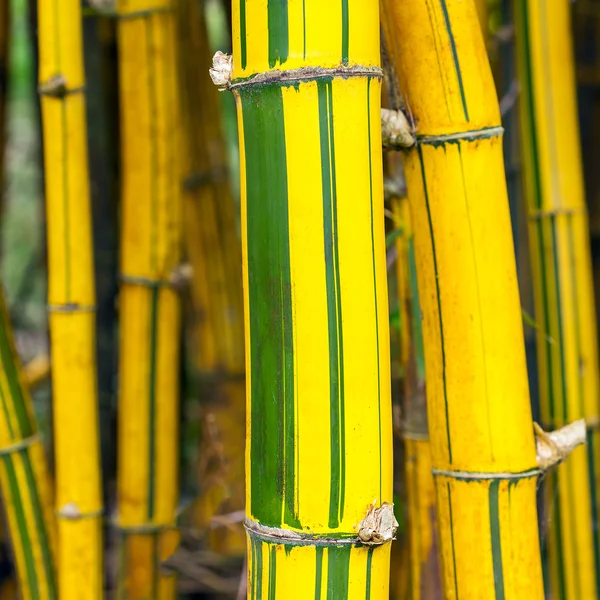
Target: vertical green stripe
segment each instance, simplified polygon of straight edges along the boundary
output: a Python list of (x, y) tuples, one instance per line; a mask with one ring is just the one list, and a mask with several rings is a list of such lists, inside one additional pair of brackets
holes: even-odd
[(600, 543), (599, 534), (598, 511), (598, 502), (595, 459), (595, 444), (594, 435), (595, 431), (587, 430), (587, 440), (588, 476), (591, 493), (591, 505), (593, 532), (594, 554), (595, 574), (597, 594), (600, 594)]
[(47, 583), (49, 596), (51, 598), (58, 598), (54, 574), (54, 570), (47, 530), (45, 520), (44, 522), (43, 508), (39, 494), (38, 487), (32, 465), (31, 459), (27, 449), (19, 450), (21, 457), (31, 501), (32, 511), (40, 547), (42, 561), (44, 566), (45, 578)]
[(456, 600), (459, 600), (458, 585), (458, 581), (456, 565), (456, 554), (454, 537), (453, 522), (453, 514), (451, 494), (451, 488), (450, 483), (446, 483), (448, 498), (449, 519), (451, 542), (452, 556), (453, 570), (453, 574), (455, 597)]
[(277, 568), (276, 561), (276, 552), (277, 546), (273, 545), (270, 549), (269, 570), (269, 581), (268, 600), (276, 600), (276, 572)]
[(264, 86), (257, 90), (245, 90), (240, 92), (244, 129), (246, 176), (249, 304), (250, 354), (251, 377), (250, 504), (251, 513), (258, 521), (271, 526), (281, 526), (282, 510), (288, 525), (296, 525), (293, 488), (289, 483), (295, 481), (294, 456), (286, 453), (293, 447), (294, 401), (294, 372), (289, 241), (286, 151), (282, 92), (280, 86)]
[(555, 293), (557, 310), (558, 326), (558, 346), (560, 354), (560, 366), (561, 388), (563, 404), (563, 423), (567, 422), (569, 418), (568, 409), (568, 397), (566, 383), (565, 352), (563, 334), (563, 316), (560, 265), (558, 255), (558, 248), (555, 216), (551, 214), (552, 241), (553, 263), (555, 274)]
[(421, 146), (418, 146), (418, 150), (425, 201), (428, 219), (428, 222), (434, 268), (434, 277), (436, 288), (436, 296), (438, 311), (440, 343), (442, 358), (442, 375), (444, 395), (446, 430), (449, 459), (450, 464), (452, 464), (452, 449), (450, 432), (449, 411), (447, 392), (445, 347), (444, 336), (443, 321), (441, 305), (441, 299), (435, 240), (429, 200), (423, 153)]
[(269, 66), (272, 68), (278, 64), (282, 64), (286, 62), (289, 54), (289, 35), (288, 30), (289, 26), (288, 19), (288, 0), (268, 0), (268, 24)]
[(2, 460), (5, 466), (7, 478), (8, 487), (9, 489), (4, 492), (9, 494), (15, 514), (15, 518), (18, 532), (11, 532), (13, 536), (17, 533), (19, 538), (23, 553), (24, 560), (27, 579), (30, 589), (32, 600), (38, 600), (40, 596), (31, 540), (29, 536), (28, 526), (23, 505), (23, 500), (20, 494), (19, 486), (14, 466), (11, 455), (3, 455)]
[(466, 97), (462, 75), (456, 44), (453, 33), (449, 15), (446, 3), (446, 0), (440, 0), (442, 10), (451, 47), (456, 74), (461, 96), (465, 120), (470, 121), (466, 98)]
[(376, 350), (377, 374), (377, 391), (379, 439), (379, 498), (383, 498), (382, 455), (381, 390), (380, 351), (378, 301), (376, 261), (375, 257), (377, 250), (375, 246), (375, 227), (373, 193), (373, 179), (372, 158), (371, 135), (371, 107), (370, 96), (371, 78), (367, 79), (367, 112), (368, 134), (369, 172), (370, 212), (371, 245), (373, 280), (373, 291), (375, 314)]
[(351, 548), (350, 544), (345, 546), (339, 546), (329, 547), (327, 551), (328, 566), (327, 581), (327, 600), (347, 600), (349, 588), (349, 573)]
[(155, 485), (156, 433), (156, 391), (158, 340), (158, 311), (159, 289), (155, 286), (151, 291), (150, 340), (149, 396), (148, 400), (149, 404), (149, 435), (148, 458), (149, 469), (148, 488), (148, 519), (152, 520), (154, 516)]
[(416, 262), (413, 237), (411, 236), (408, 241), (408, 263), (410, 283), (411, 301), (412, 337), (419, 381), (425, 381), (425, 368), (423, 338), (421, 320), (421, 310), (418, 290), (416, 268)]
[[(10, 398), (12, 405), (18, 424), (20, 437), (30, 437), (34, 432), (26, 404), (16, 364), (17, 359), (14, 353), (9, 331), (10, 324), (8, 314), (3, 300), (2, 302), (2, 321), (0, 324), (0, 360), (9, 389)], [(9, 430), (13, 436), (13, 432), (7, 410), (7, 421)]]
[(256, 579), (255, 598), (257, 600), (262, 600), (262, 589), (263, 581), (262, 577), (263, 569), (263, 552), (262, 543), (259, 539), (255, 540), (256, 548), (255, 552), (256, 556), (256, 568), (255, 575)]
[(342, 0), (342, 64), (347, 65), (349, 61), (349, 11), (348, 0)]
[(371, 600), (371, 591), (372, 569), (372, 565), (373, 553), (375, 548), (372, 545), (368, 550), (366, 572), (366, 585), (365, 600)]
[(241, 68), (245, 69), (247, 65), (247, 51), (246, 28), (246, 0), (239, 0), (240, 4), (240, 26), (241, 60)]
[(491, 538), (493, 571), (494, 575), (495, 596), (495, 600), (504, 600), (505, 596), (504, 587), (501, 540), (499, 505), (499, 490), (500, 480), (495, 480), (490, 483), (489, 492), (489, 511)]
[(321, 600), (322, 582), (322, 576), (323, 554), (323, 546), (317, 546), (315, 550), (316, 554), (316, 565), (315, 588), (315, 600)]
[(63, 220), (64, 232), (63, 241), (64, 245), (65, 271), (65, 301), (68, 303), (71, 299), (71, 262), (70, 225), (70, 213), (69, 209), (70, 199), (69, 176), (68, 170), (69, 166), (68, 145), (68, 135), (67, 112), (66, 107), (67, 97), (60, 100), (61, 104), (61, 133), (63, 149), (62, 164), (62, 177), (63, 193), (62, 198)]
[(584, 402), (584, 391), (583, 387), (584, 379), (584, 371), (582, 368), (584, 363), (582, 354), (581, 331), (580, 314), (578, 298), (579, 298), (579, 290), (575, 254), (575, 245), (573, 231), (573, 214), (567, 214), (567, 226), (569, 250), (569, 257), (571, 280), (570, 290), (574, 311), (574, 322), (576, 342), (578, 368), (577, 372), (579, 405), (579, 418), (583, 418), (585, 413)]
[(567, 599), (566, 590), (565, 572), (564, 561), (563, 548), (562, 529), (561, 506), (559, 494), (559, 473), (556, 471), (548, 476), (552, 478), (553, 501), (555, 510), (555, 517), (553, 521), (551, 516), (551, 526), (555, 531), (555, 550), (557, 557), (558, 574), (559, 584), (559, 590), (553, 590), (554, 594), (558, 592), (558, 598), (555, 600), (563, 600)]
[(330, 431), (331, 473), (329, 527), (336, 528), (342, 519), (344, 502), (345, 462), (343, 342), (339, 268), (337, 217), (337, 205), (334, 140), (332, 94), (332, 83), (320, 80), (317, 82), (318, 92), (320, 139), (322, 169), (324, 250), (325, 258), (328, 319), (330, 387)]

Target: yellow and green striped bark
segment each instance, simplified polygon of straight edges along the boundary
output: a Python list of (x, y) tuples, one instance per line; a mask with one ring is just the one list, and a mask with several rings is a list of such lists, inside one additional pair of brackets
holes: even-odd
[(248, 413), (246, 525), (249, 533), (249, 597), (254, 598), (388, 598), (390, 544), (370, 548), (358, 543), (357, 529), (371, 503), (392, 502), (392, 452), (389, 343), (386, 279), (380, 117), (379, 23), (377, 4), (366, 0), (344, 0), (338, 4), (310, 0), (285, 2), (242, 0), (233, 4), (234, 91), (237, 101), (241, 160), (242, 232), (246, 326)]
[(23, 600), (36, 599), (58, 599), (58, 593), (54, 568), (55, 528), (51, 482), (30, 396), (22, 375), (13, 342), (9, 318), (2, 292), (0, 294), (0, 485), (18, 578), (19, 594)]
[(95, 291), (87, 153), (81, 18), (79, 0), (62, 0), (50, 3), (40, 0), (38, 6), (40, 64), (39, 75), (43, 125), (48, 253), (48, 307), (52, 363), (53, 413), (56, 477), (56, 509), (58, 520), (58, 550), (57, 559), (59, 594), (61, 598), (103, 598), (103, 551), (102, 530), (103, 510), (101, 484), (96, 368), (95, 311)]
[(192, 360), (198, 376), (203, 430), (198, 455), (197, 479), (199, 496), (193, 509), (194, 525), (204, 530), (210, 529), (210, 545), (222, 553), (242, 555), (246, 550), (245, 535), (241, 522), (231, 527), (210, 527), (213, 515), (243, 511), (244, 500), (245, 376), (241, 254), (236, 205), (230, 189), (225, 141), (222, 130), (218, 91), (206, 75), (211, 59), (203, 4), (194, 0), (181, 0), (180, 5), (180, 51), (182, 71), (182, 89), (186, 142), (184, 160), (184, 227), (186, 252), (193, 270), (190, 288), (192, 303)]
[(176, 598), (176, 578), (161, 571), (161, 562), (173, 553), (178, 541), (176, 522), (179, 497), (179, 436), (180, 302), (177, 286), (181, 249), (180, 125), (176, 52), (176, 16), (173, 3), (168, 0), (124, 0), (117, 4), (122, 152), (120, 331), (120, 358), (118, 484), (118, 528), (120, 533), (119, 580), (118, 598), (134, 599)]
[(548, 539), (550, 584), (553, 598), (557, 600), (600, 597), (600, 542), (598, 528), (598, 497), (600, 449), (600, 397), (596, 325), (587, 215), (583, 187), (569, 1), (559, 0), (549, 3), (536, 0), (515, 3), (519, 76), (521, 87), (521, 110), (525, 187), (529, 213), (529, 234), (534, 285), (536, 319), (539, 324), (537, 343), (541, 413), (546, 428), (557, 428), (576, 419), (585, 418), (588, 426), (588, 446), (578, 448), (545, 483), (550, 525)]
[(427, 385), (428, 419), (436, 497), (443, 584), (446, 597), (461, 600), (543, 598), (543, 591), (536, 509), (537, 464), (531, 417), (521, 316), (503, 163), (499, 109), (474, 0), (386, 0), (386, 40), (410, 117), (417, 125), (417, 143), (406, 155), (406, 175), (413, 227), (423, 330)]

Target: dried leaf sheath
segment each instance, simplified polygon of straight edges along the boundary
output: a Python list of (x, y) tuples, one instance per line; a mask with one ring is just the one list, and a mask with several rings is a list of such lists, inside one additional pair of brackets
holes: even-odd
[(535, 496), (537, 472), (520, 309), (503, 164), (498, 105), (474, 2), (455, 0), (386, 0), (386, 39), (404, 99), (418, 128), (417, 147), (406, 152), (406, 175), (415, 239), (415, 253), (423, 322), (429, 426), (435, 483), (443, 582), (446, 597), (464, 600), (487, 598), (506, 600), (543, 597)]

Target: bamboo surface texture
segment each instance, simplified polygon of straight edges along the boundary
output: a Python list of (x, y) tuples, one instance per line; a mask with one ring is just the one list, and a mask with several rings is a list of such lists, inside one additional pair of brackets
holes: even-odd
[(357, 543), (357, 528), (372, 503), (392, 502), (392, 449), (389, 340), (384, 231), (380, 107), (379, 34), (378, 5), (368, 0), (344, 0), (339, 3), (244, 0), (233, 4), (234, 91), (237, 103), (241, 162), (243, 275), (245, 296), (248, 407), (247, 470), (247, 527), (249, 531), (249, 597), (255, 599), (388, 599), (390, 544), (367, 546)]
[(410, 586), (409, 597), (413, 600), (434, 600), (442, 598), (441, 573), (438, 555), (434, 481), (431, 469), (431, 448), (428, 434), (424, 354), (421, 321), (421, 312), (418, 292), (414, 243), (408, 199), (404, 197), (394, 200), (394, 211), (403, 233), (396, 238), (397, 259), (396, 266), (398, 286), (398, 298), (403, 314), (401, 337), (403, 349), (401, 359), (404, 365), (404, 393), (402, 409), (402, 432), (405, 448), (404, 476), (407, 504), (407, 525), (409, 542)]
[(178, 541), (177, 527), (179, 447), (180, 300), (177, 289), (177, 271), (181, 258), (180, 122), (176, 63), (176, 16), (173, 3), (165, 0), (122, 0), (117, 6), (122, 149), (120, 336), (120, 359), (118, 481), (118, 527), (121, 535), (119, 598), (135, 599), (176, 598), (176, 577), (161, 571), (160, 563), (174, 552)]
[(502, 600), (543, 599), (543, 590), (536, 511), (537, 466), (529, 399), (522, 326), (504, 172), (498, 104), (474, 1), (458, 0), (384, 0), (388, 46), (408, 112), (417, 129), (417, 145), (406, 153), (406, 175), (413, 225), (426, 366), (429, 433), (435, 486), (444, 597), (460, 600), (491, 599)]
[[(210, 520), (214, 515), (239, 511), (244, 509), (245, 368), (241, 252), (237, 221), (237, 208), (230, 190), (225, 142), (222, 131), (218, 91), (206, 75), (211, 63), (208, 34), (203, 11), (203, 4), (194, 0), (181, 0), (180, 5), (180, 42), (182, 73), (182, 87), (186, 141), (184, 161), (185, 168), (184, 181), (185, 246), (193, 271), (190, 288), (192, 303), (192, 342), (194, 366), (199, 376), (203, 427), (197, 474), (200, 495), (194, 509), (194, 523), (203, 529), (210, 529)], [(246, 548), (244, 528), (239, 524), (234, 527), (211, 528), (211, 546), (223, 553), (243, 555)]]
[(59, 598), (54, 568), (55, 536), (55, 525), (51, 482), (30, 396), (22, 375), (14, 346), (9, 318), (3, 296), (0, 292), (0, 396), (2, 409), (0, 413), (0, 485), (18, 578), (19, 596), (24, 600), (35, 599), (42, 600)]
[(600, 597), (600, 540), (598, 536), (598, 513), (600, 405), (597, 338), (587, 213), (584, 197), (569, 2), (562, 0), (549, 3), (529, 0), (515, 5), (519, 78), (522, 90), (520, 100), (526, 198), (529, 211), (529, 234), (533, 273), (536, 319), (539, 326), (537, 340), (541, 412), (546, 429), (554, 429), (579, 418), (585, 418), (588, 426), (588, 443), (574, 452), (545, 483), (549, 524), (548, 541), (550, 585), (553, 598), (557, 600)]
[(50, 3), (40, 0), (38, 8), (40, 62), (39, 75), (43, 122), (48, 252), (48, 306), (52, 362), (53, 412), (56, 476), (56, 511), (58, 519), (58, 547), (57, 562), (59, 594), (61, 599), (103, 598), (103, 554), (102, 527), (103, 513), (100, 468), (95, 343), (95, 297), (86, 139), (86, 129), (80, 4), (78, 0), (62, 0)]

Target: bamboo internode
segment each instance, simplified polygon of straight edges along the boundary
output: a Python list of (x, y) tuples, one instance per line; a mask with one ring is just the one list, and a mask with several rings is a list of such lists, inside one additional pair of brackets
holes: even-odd
[(600, 417), (600, 396), (596, 320), (587, 215), (583, 186), (569, 1), (563, 0), (547, 3), (528, 0), (519, 3), (515, 11), (522, 132), (522, 152), (524, 160), (525, 193), (530, 217), (529, 227), (536, 319), (538, 323), (537, 344), (541, 413), (546, 428), (554, 429), (579, 418), (585, 418), (588, 425), (587, 447), (578, 448), (546, 483), (550, 528), (548, 538), (550, 583), (553, 597), (561, 600), (596, 597), (600, 592), (600, 542), (598, 529), (600, 442), (598, 426)]
[(435, 483), (443, 583), (446, 597), (465, 599), (493, 598), (507, 600), (543, 598), (535, 496), (538, 472), (530, 408), (522, 326), (502, 155), (500, 119), (498, 104), (474, 3), (457, 0), (406, 0), (398, 2), (384, 0), (387, 44), (407, 110), (418, 135), (416, 147), (406, 152), (406, 175), (414, 231), (416, 263), (423, 320), (429, 426)]

